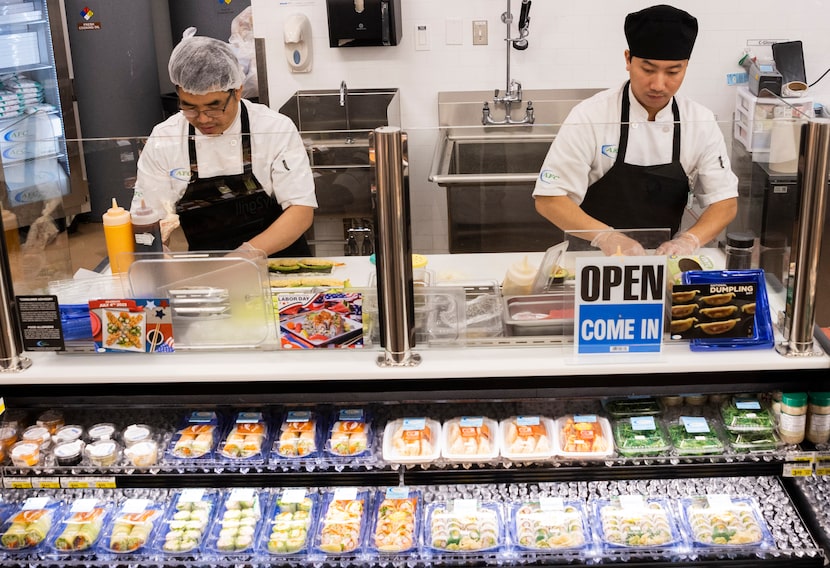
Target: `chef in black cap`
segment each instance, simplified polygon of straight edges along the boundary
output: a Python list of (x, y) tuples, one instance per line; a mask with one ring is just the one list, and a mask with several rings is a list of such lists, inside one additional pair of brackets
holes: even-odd
[[(702, 244), (714, 239), (735, 216), (737, 209), (737, 178), (731, 170), (723, 136), (711, 111), (692, 101), (675, 95), (683, 82), (698, 30), (697, 20), (687, 12), (667, 5), (657, 5), (627, 15), (624, 29), (629, 48), (624, 52), (629, 79), (620, 87), (604, 91), (578, 104), (565, 120), (548, 153), (533, 193), (537, 211), (563, 230), (579, 230), (606, 254), (646, 254), (642, 245), (617, 230), (645, 228), (669, 228), (673, 237), (656, 247), (656, 254), (690, 255)], [(681, 231), (681, 222), (693, 196), (703, 211), (697, 220)]]

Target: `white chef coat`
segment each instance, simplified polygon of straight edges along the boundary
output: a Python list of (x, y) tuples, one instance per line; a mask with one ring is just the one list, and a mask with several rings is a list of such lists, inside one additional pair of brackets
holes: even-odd
[[(248, 112), (251, 134), (252, 171), (266, 192), (275, 197), (284, 210), (291, 205), (317, 207), (313, 178), (306, 150), (295, 126), (289, 118), (272, 110), (267, 106), (243, 100)], [(142, 199), (158, 212), (175, 213), (175, 204), (182, 197), (190, 179), (190, 163), (187, 140), (189, 123), (180, 112), (154, 127), (138, 161), (138, 169), (132, 206), (136, 207)], [(196, 151), (199, 179), (243, 173), (242, 154), (241, 113), (237, 111), (237, 118), (222, 135), (203, 135), (196, 129)]]
[[(622, 98), (622, 87), (598, 93), (575, 106), (563, 123), (547, 154), (533, 192), (533, 196), (550, 196), (567, 195), (578, 204), (584, 199), (588, 187), (605, 175), (615, 163), (620, 135), (620, 121)], [(704, 208), (716, 202), (737, 196), (738, 180), (731, 168), (723, 135), (711, 111), (699, 104), (682, 97), (675, 97), (680, 112), (681, 128), (680, 162), (689, 178), (689, 185), (700, 207)], [(624, 163), (642, 166), (666, 164), (672, 162), (673, 118), (671, 102), (658, 112), (654, 121), (648, 122), (648, 112), (637, 100), (629, 89), (630, 109), (628, 145)]]

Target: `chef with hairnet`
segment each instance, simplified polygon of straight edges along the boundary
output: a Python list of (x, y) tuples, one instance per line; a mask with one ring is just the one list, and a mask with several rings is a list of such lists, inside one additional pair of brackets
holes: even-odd
[[(537, 211), (561, 229), (583, 231), (604, 254), (645, 254), (642, 244), (622, 233), (621, 229), (669, 228), (673, 236), (658, 246), (655, 254), (690, 255), (702, 244), (714, 239), (737, 214), (737, 178), (730, 167), (723, 135), (711, 111), (689, 99), (675, 95), (683, 82), (698, 30), (698, 21), (685, 11), (666, 5), (656, 5), (627, 15), (624, 26), (628, 47), (624, 53), (629, 79), (622, 86), (599, 93), (577, 105), (565, 120), (547, 155), (533, 193)], [(693, 197), (704, 211), (691, 225), (680, 229), (685, 209)]]
[(291, 120), (265, 106), (242, 99), (240, 89), (244, 81), (244, 74), (230, 45), (214, 38), (191, 35), (182, 39), (171, 54), (168, 70), (179, 99), (179, 112), (155, 126), (139, 158), (133, 208), (143, 201), (162, 216), (162, 238), (166, 243), (172, 230), (181, 225), (190, 250), (261, 250), (270, 256), (310, 256), (309, 246), (302, 234), (311, 226), (317, 204), (308, 156), (296, 128)]

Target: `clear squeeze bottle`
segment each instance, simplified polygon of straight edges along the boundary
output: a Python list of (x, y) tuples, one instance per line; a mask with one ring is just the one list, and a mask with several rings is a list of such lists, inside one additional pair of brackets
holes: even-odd
[(504, 278), (502, 290), (503, 295), (507, 296), (522, 295), (529, 295), (532, 291), (532, 286), (537, 273), (537, 268), (529, 263), (526, 255), (522, 261), (513, 263), (508, 269)]
[(118, 205), (116, 199), (112, 198), (112, 207), (104, 213), (102, 217), (108, 257), (113, 274), (125, 272), (132, 261), (132, 254), (123, 254), (134, 252), (134, 239), (129, 212)]
[(135, 252), (162, 252), (162, 244), (159, 214), (151, 207), (147, 206), (144, 200), (142, 200), (140, 206), (132, 209), (130, 214), (134, 239), (134, 246)]

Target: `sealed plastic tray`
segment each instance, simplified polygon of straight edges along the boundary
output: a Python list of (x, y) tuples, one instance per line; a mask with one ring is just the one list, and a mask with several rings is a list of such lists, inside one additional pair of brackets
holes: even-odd
[(268, 509), (260, 540), (260, 551), (266, 554), (282, 557), (301, 554), (307, 552), (309, 548), (311, 531), (318, 507), (318, 496), (303, 489), (285, 489), (274, 495)]
[(195, 411), (187, 415), (178, 429), (174, 434), (169, 444), (166, 454), (167, 458), (173, 461), (208, 461), (214, 458), (215, 446), (219, 437), (221, 424), (220, 419), (215, 412)]
[[(477, 282), (451, 281), (441, 282), (437, 284), (442, 287), (458, 287), (464, 290), (466, 323), (465, 336), (469, 339), (503, 336), (504, 331), (503, 304), (498, 281), (493, 280)], [(442, 322), (449, 326), (455, 325), (454, 311), (445, 311), (440, 314)]]
[(59, 502), (46, 497), (34, 497), (26, 500), (0, 526), (0, 548), (7, 552), (14, 552), (18, 551), (29, 552), (40, 550), (51, 537), (58, 524), (57, 522), (60, 516), (62, 504)]
[(417, 548), (420, 537), (421, 514), (422, 504), (420, 492), (406, 487), (398, 486), (380, 490), (375, 494), (371, 527), (369, 531), (368, 546), (369, 550), (379, 554), (408, 554)]
[(614, 450), (613, 435), (610, 423), (606, 418), (591, 414), (561, 416), (556, 422), (555, 454), (568, 459), (600, 459), (611, 456)]
[(492, 461), (498, 458), (499, 454), (498, 433), (498, 423), (490, 418), (479, 416), (463, 416), (445, 421), (442, 428), (442, 454), (445, 459), (451, 462), (475, 463)]
[(325, 447), (328, 453), (338, 458), (351, 459), (367, 455), (371, 450), (374, 432), (372, 425), (371, 417), (365, 408), (343, 408), (335, 411), (329, 428)]
[(606, 412), (614, 419), (626, 418), (634, 416), (657, 415), (661, 414), (662, 409), (658, 400), (652, 397), (631, 397), (629, 398), (616, 398), (603, 400), (603, 406)]
[(320, 451), (322, 426), (318, 415), (315, 411), (307, 410), (289, 410), (283, 417), (279, 431), (276, 435), (272, 447), (272, 455), (278, 460), (294, 461), (317, 457)]
[(426, 542), (433, 551), (456, 553), (475, 553), (498, 550), (504, 544), (504, 530), (500, 506), (497, 502), (468, 499), (457, 499), (450, 502), (434, 502), (427, 506), (426, 513)]
[(119, 555), (137, 553), (142, 553), (149, 549), (154, 537), (156, 529), (160, 526), (163, 513), (163, 506), (148, 499), (128, 499), (121, 506), (106, 529), (100, 543), (100, 548), (107, 552)]
[(554, 292), (553, 293), (536, 295), (504, 297), (505, 307), (504, 314), (509, 336), (546, 335), (572, 335), (574, 323), (574, 298), (572, 290)]
[(188, 488), (176, 492), (172, 497), (172, 504), (166, 513), (156, 539), (155, 549), (169, 555), (181, 555), (200, 553), (220, 496), (216, 489)]
[(361, 552), (367, 522), (369, 506), (369, 492), (352, 487), (340, 487), (324, 494), (322, 507), (315, 538), (315, 547), (318, 551), (328, 555), (339, 556), (352, 556)]
[(638, 495), (625, 495), (608, 500), (598, 500), (594, 502), (595, 514), (600, 538), (604, 547), (611, 549), (629, 548), (634, 549), (659, 549), (671, 547), (680, 542), (680, 535), (670, 509), (669, 503), (663, 499), (651, 498), (644, 498)]
[(224, 555), (232, 554), (249, 553), (253, 552), (263, 513), (260, 492), (252, 488), (233, 488), (226, 496), (210, 529), (210, 535), (207, 541), (207, 547), (213, 552)]
[(550, 459), (554, 453), (555, 426), (553, 420), (547, 417), (524, 415), (507, 418), (500, 423), (500, 434), (502, 453), (503, 457), (512, 461), (542, 460)]
[(54, 537), (50, 542), (50, 547), (56, 554), (82, 554), (93, 550), (98, 544), (104, 528), (108, 522), (112, 511), (112, 505), (105, 501), (93, 498), (83, 498), (74, 501), (65, 507), (65, 512), (58, 524)]
[(687, 456), (719, 454), (724, 452), (724, 445), (717, 433), (714, 425), (706, 417), (690, 416), (682, 416), (668, 425), (669, 434), (674, 450), (678, 455)]
[(514, 544), (522, 550), (533, 551), (552, 551), (581, 550), (590, 545), (591, 539), (586, 523), (587, 517), (583, 502), (556, 498), (544, 498), (536, 500), (526, 500), (510, 503), (510, 528)]
[(653, 456), (667, 453), (671, 447), (668, 436), (661, 422), (654, 416), (633, 416), (615, 421), (613, 426), (614, 438), (618, 453), (622, 456)]
[(765, 404), (756, 398), (735, 396), (723, 402), (721, 409), (721, 416), (724, 427), (730, 432), (771, 432), (774, 428), (775, 424), (771, 413)]
[(269, 438), (269, 427), (266, 417), (260, 412), (239, 412), (235, 416), (219, 448), (219, 453), (226, 461), (251, 465), (264, 463), (267, 459), (267, 442)]
[(407, 464), (425, 464), (430, 463), (438, 459), (441, 453), (441, 424), (433, 419), (419, 417), (412, 417), (393, 420), (387, 424), (384, 431), (383, 446), (383, 459), (388, 462)]
[(747, 497), (732, 497), (725, 495), (710, 495), (698, 497), (681, 499), (681, 518), (695, 547), (758, 548), (774, 546), (774, 541), (755, 501)]
[(772, 452), (780, 448), (783, 444), (774, 431), (766, 431), (762, 432), (726, 432), (727, 440), (730, 446), (735, 452), (742, 453), (767, 453)]

